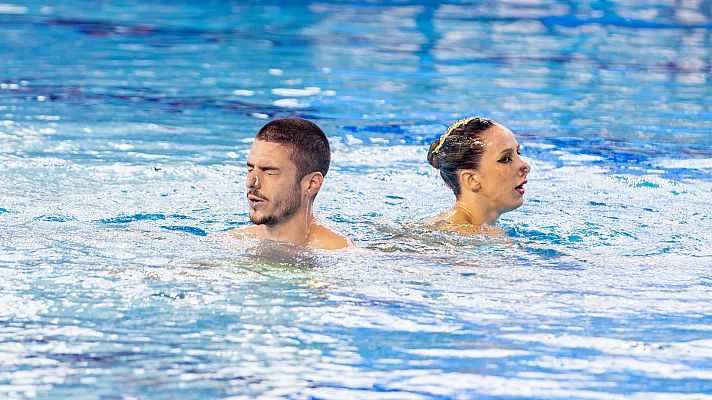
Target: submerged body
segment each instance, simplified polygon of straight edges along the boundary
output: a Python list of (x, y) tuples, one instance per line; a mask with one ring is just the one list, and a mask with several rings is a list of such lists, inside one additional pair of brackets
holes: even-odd
[(495, 226), (484, 224), (477, 224), (472, 222), (473, 220), (471, 212), (467, 209), (465, 205), (456, 204), (452, 208), (434, 216), (424, 222), (425, 225), (432, 229), (456, 233), (463, 235), (484, 234), (500, 234), (504, 232)]
[(284, 235), (275, 234), (267, 230), (266, 226), (249, 226), (228, 231), (229, 234), (237, 238), (255, 238), (265, 240), (272, 240), (300, 244), (317, 249), (330, 250), (335, 250), (355, 247), (354, 243), (347, 237), (339, 233), (332, 230), (314, 219), (303, 229), (308, 233), (304, 235), (293, 236), (288, 234)]

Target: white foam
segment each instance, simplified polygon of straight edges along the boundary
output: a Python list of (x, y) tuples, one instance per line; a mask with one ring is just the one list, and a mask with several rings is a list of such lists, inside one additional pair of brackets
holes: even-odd
[(303, 89), (281, 88), (276, 88), (271, 90), (272, 93), (276, 95), (288, 97), (303, 97), (317, 95), (322, 91), (319, 87), (307, 87)]
[(308, 104), (300, 103), (297, 99), (293, 98), (286, 98), (284, 99), (280, 99), (273, 102), (273, 106), (274, 105), (278, 107), (291, 108), (302, 108), (308, 106)]
[(381, 312), (377, 309), (371, 309), (353, 306), (342, 306), (330, 313), (324, 314), (320, 319), (322, 324), (333, 324), (350, 328), (358, 328), (377, 329), (389, 331), (418, 332), (453, 332), (458, 330), (460, 326), (443, 324), (443, 323), (438, 324), (431, 320), (417, 321), (407, 319)]
[(123, 151), (127, 151), (132, 150), (136, 147), (134, 145), (126, 143), (109, 143), (110, 146), (118, 150)]
[(652, 392), (639, 392), (634, 394), (630, 395), (629, 399), (636, 400), (708, 400), (712, 399), (712, 395), (708, 394), (698, 393), (684, 393)]
[(570, 397), (608, 400), (609, 399), (621, 400), (625, 398), (619, 395), (602, 392), (595, 392), (577, 389), (575, 383), (569, 382), (565, 384), (555, 380), (536, 380), (516, 378), (509, 378), (489, 375), (458, 373), (432, 373), (427, 375), (423, 375), (390, 384), (388, 388), (393, 388), (414, 391), (427, 392), (436, 396), (455, 396), (465, 390), (476, 390), (481, 395), (511, 396), (548, 397)]
[(246, 97), (252, 96), (256, 93), (255, 92), (251, 90), (237, 89), (238, 90), (233, 90), (233, 94), (237, 96), (248, 96)]
[(712, 158), (689, 158), (691, 159), (676, 160), (672, 159), (661, 162), (655, 165), (662, 168), (691, 169), (712, 169)]
[(411, 354), (432, 357), (463, 358), (504, 358), (514, 356), (520, 356), (530, 354), (526, 351), (501, 349), (407, 349), (402, 351)]
[(27, 14), (28, 12), (28, 8), (23, 6), (19, 6), (11, 4), (0, 4), (0, 14), (13, 14), (17, 15), (22, 14)]
[(624, 373), (633, 372), (646, 375), (650, 377), (673, 379), (695, 379), (708, 380), (712, 379), (712, 371), (691, 368), (678, 362), (662, 362), (630, 357), (615, 357), (601, 356), (584, 359), (579, 359), (545, 356), (528, 363), (530, 366), (551, 369), (569, 371), (578, 371), (599, 374)]
[(683, 355), (690, 357), (712, 357), (712, 340), (702, 340), (672, 343), (643, 342), (610, 338), (566, 335), (532, 334), (507, 334), (502, 337), (519, 341), (536, 342), (555, 347), (570, 348), (579, 348), (594, 349), (605, 353), (618, 355), (637, 354), (649, 354), (666, 355), (673, 359)]
[[(5, 318), (13, 317), (20, 318), (24, 318), (34, 320), (39, 318), (38, 314), (44, 311), (48, 308), (48, 305), (40, 301), (26, 299), (10, 294), (0, 294), (0, 317)], [(10, 287), (9, 285), (3, 287)]]
[(568, 161), (578, 161), (582, 162), (599, 161), (603, 160), (603, 158), (599, 156), (592, 155), (586, 154), (580, 154), (564, 153), (559, 156), (559, 160)]
[(363, 140), (359, 139), (354, 136), (350, 134), (347, 134), (346, 137), (346, 142), (351, 145), (358, 145), (363, 144)]

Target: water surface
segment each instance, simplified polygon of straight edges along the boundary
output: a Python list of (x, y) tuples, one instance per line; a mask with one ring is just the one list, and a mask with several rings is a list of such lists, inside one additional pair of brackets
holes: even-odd
[[(693, 399), (712, 398), (712, 249), (712, 158), (711, 11), (709, 2), (381, 2), (112, 2), (86, 3), (30, 1), (0, 5), (0, 375), (0, 396), (11, 398), (355, 398), (382, 399), (473, 398)], [(322, 222), (352, 237), (361, 249), (351, 252), (325, 252), (207, 236), (248, 223), (244, 198), (245, 158), (255, 132), (271, 117), (308, 117), (327, 131), (333, 146), (332, 168), (314, 206)], [(425, 160), (427, 145), (456, 119), (476, 114), (492, 117), (515, 131), (533, 168), (524, 206), (502, 218), (503, 237), (461, 237), (424, 231), (417, 223), (449, 207), (454, 199)]]

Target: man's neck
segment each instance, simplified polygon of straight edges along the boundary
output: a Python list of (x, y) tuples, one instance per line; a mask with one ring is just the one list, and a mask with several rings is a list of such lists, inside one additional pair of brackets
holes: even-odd
[(288, 242), (298, 244), (305, 244), (308, 242), (311, 226), (317, 222), (310, 209), (306, 210), (300, 210), (286, 221), (276, 225), (261, 225), (261, 237), (265, 239)]

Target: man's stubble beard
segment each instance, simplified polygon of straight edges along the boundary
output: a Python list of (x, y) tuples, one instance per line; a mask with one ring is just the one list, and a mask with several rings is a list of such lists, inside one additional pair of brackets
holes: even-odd
[(259, 217), (250, 212), (249, 215), (250, 220), (253, 224), (260, 225), (275, 226), (286, 222), (298, 211), (302, 204), (301, 199), (300, 185), (295, 185), (291, 193), (282, 198), (273, 200), (274, 204), (274, 212), (270, 214)]

